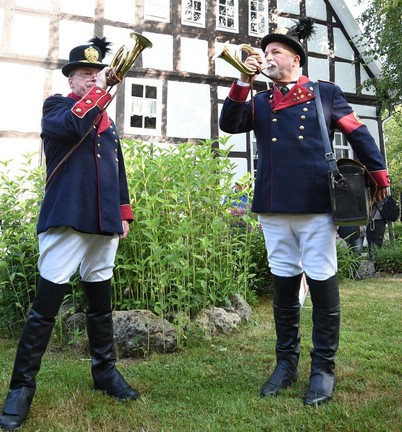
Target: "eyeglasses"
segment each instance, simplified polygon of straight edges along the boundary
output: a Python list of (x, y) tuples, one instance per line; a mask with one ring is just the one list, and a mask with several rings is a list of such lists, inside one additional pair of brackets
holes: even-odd
[(81, 77), (85, 79), (88, 79), (94, 77), (99, 73), (97, 72), (84, 72), (80, 73), (73, 73), (71, 76), (75, 75)]

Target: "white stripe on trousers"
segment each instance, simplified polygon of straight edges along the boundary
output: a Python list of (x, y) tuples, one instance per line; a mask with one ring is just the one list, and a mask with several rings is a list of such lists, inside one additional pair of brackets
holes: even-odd
[(259, 214), (258, 219), (263, 230), (268, 256), (269, 265), (273, 274), (278, 276), (285, 277), (295, 276), (304, 271), (309, 278), (316, 280), (325, 280), (334, 275), (337, 271), (336, 232), (337, 226), (333, 223), (331, 214)]
[(114, 262), (117, 249), (119, 242), (119, 238), (118, 234), (111, 236), (81, 233), (72, 229), (73, 228), (62, 226), (64, 227), (51, 228), (44, 232), (39, 234), (39, 253), (38, 268), (41, 276), (50, 281), (57, 284), (68, 283), (79, 267), (81, 279), (87, 282), (98, 282), (110, 279), (113, 275)]

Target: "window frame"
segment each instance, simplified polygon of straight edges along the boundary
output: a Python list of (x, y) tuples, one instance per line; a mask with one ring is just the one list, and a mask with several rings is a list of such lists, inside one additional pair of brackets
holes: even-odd
[[(170, 10), (171, 10), (170, 4), (170, 0), (159, 0), (160, 3), (165, 2), (168, 4), (163, 6), (164, 5), (154, 6), (157, 8), (166, 8), (167, 16), (163, 18), (163, 14), (161, 13), (159, 18), (158, 16), (149, 14), (149, 10), (150, 6), (149, 7), (149, 2), (147, 1), (144, 2), (144, 20), (163, 22), (167, 23), (171, 22)], [(148, 15), (147, 12), (147, 8), (148, 10)]]
[(220, 6), (220, 1), (224, 1), (226, 2), (229, 0), (217, 0), (216, 11), (216, 26), (217, 30), (233, 33), (238, 33), (239, 31), (239, 1), (237, 0), (233, 0), (234, 4), (234, 11), (233, 16), (234, 24), (234, 28), (228, 28), (230, 27), (220, 25), (219, 21), (220, 17), (219, 10)]
[[(160, 136), (162, 128), (162, 82), (159, 80), (135, 78), (125, 77), (125, 91), (124, 114), (124, 133), (128, 134), (132, 134), (156, 136)], [(156, 128), (135, 127), (131, 126), (132, 103), (134, 98), (131, 93), (133, 85), (139, 85), (151, 87), (155, 87), (157, 92), (156, 101)], [(144, 96), (142, 99), (146, 99)]]
[[(339, 131), (335, 131), (334, 135), (333, 146), (334, 154), (336, 159), (344, 158), (348, 158), (353, 159), (354, 157), (353, 150), (346, 138), (344, 134), (343, 134)], [(341, 143), (337, 143), (337, 142), (337, 141)]]
[[(204, 28), (206, 24), (206, 1), (204, 0), (182, 0), (182, 4), (181, 5), (182, 9), (181, 20), (182, 25), (187, 25), (197, 27), (202, 27)], [(186, 8), (188, 2), (191, 2), (194, 6), (194, 2), (199, 2), (201, 5), (201, 18), (199, 22), (187, 19), (185, 16)]]
[[(248, 5), (248, 32), (249, 36), (256, 37), (260, 37), (264, 36), (268, 33), (269, 19), (269, 4), (268, 0), (249, 0)], [(251, 16), (253, 11), (252, 10), (252, 3), (256, 3), (257, 5), (257, 15), (258, 13), (258, 5), (259, 3), (263, 3), (265, 4), (264, 15), (266, 21), (265, 22), (265, 27), (263, 31), (262, 32), (258, 32), (252, 31), (251, 27), (254, 22)]]

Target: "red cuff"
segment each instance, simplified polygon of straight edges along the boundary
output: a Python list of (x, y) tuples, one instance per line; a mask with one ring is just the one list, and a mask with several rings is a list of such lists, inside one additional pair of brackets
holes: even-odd
[(228, 97), (233, 100), (239, 102), (245, 102), (247, 98), (248, 94), (250, 90), (250, 86), (241, 86), (234, 82), (231, 87)]
[(106, 104), (110, 101), (112, 97), (109, 93), (102, 89), (96, 86), (94, 86), (73, 106), (71, 110), (77, 117), (82, 118), (91, 110), (96, 106), (102, 109), (106, 106)]
[(129, 204), (124, 204), (120, 206), (122, 220), (126, 220), (129, 222), (133, 221), (134, 219), (133, 213), (131, 208)]
[(376, 182), (378, 186), (382, 187), (386, 187), (390, 186), (390, 182), (387, 170), (382, 170), (378, 171), (370, 171), (370, 173)]

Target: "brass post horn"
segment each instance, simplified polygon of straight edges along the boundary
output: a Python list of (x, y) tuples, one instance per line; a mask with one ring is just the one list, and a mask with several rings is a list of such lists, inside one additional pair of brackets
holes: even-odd
[(241, 51), (245, 51), (248, 55), (255, 54), (260, 54), (249, 45), (247, 44), (240, 44), (236, 50), (230, 53), (229, 46), (229, 42), (226, 42), (220, 51), (214, 54), (213, 60), (220, 58), (224, 60), (233, 66), (239, 71), (247, 75), (252, 76), (262, 73), (261, 69), (256, 69), (248, 67), (241, 59), (240, 55)]
[(132, 66), (138, 57), (145, 48), (152, 48), (152, 42), (142, 35), (131, 31), (130, 36), (134, 41), (134, 43), (130, 51), (125, 45), (121, 46), (113, 58), (109, 66), (116, 68), (116, 74), (121, 80), (126, 74)]

